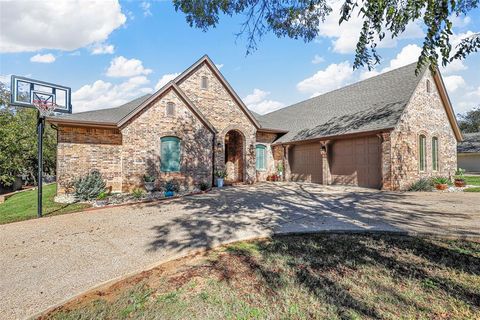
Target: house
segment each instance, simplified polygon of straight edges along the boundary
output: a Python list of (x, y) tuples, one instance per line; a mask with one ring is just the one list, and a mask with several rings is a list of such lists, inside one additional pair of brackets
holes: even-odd
[(283, 179), (328, 184), (342, 184), (391, 190), (404, 189), (419, 178), (434, 175), (452, 176), (457, 168), (456, 147), (462, 137), (440, 74), (425, 69), (416, 77), (415, 63), (313, 98), (262, 116), (251, 113), (208, 56), (204, 56), (172, 81), (153, 94), (143, 96), (118, 107), (49, 118), (58, 128), (57, 176), (59, 184), (58, 192), (62, 194), (75, 178), (95, 169), (100, 171), (112, 191), (127, 192), (143, 185), (142, 176), (147, 173), (156, 175), (158, 185), (170, 179), (178, 179), (183, 189), (191, 189), (202, 182), (213, 183), (215, 171), (226, 169), (229, 183), (252, 183), (263, 180), (283, 167)]
[(473, 172), (480, 173), (480, 131), (475, 133), (464, 133), (464, 141), (459, 143), (457, 149), (457, 155), (458, 167), (466, 170), (466, 172)]

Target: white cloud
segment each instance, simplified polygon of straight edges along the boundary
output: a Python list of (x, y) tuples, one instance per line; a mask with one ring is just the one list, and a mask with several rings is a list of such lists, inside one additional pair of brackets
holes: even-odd
[(155, 87), (155, 89), (156, 91), (163, 87), (166, 84), (170, 81), (176, 78), (180, 73), (171, 73), (169, 74), (165, 74), (160, 78)]
[(92, 55), (107, 54), (113, 54), (114, 52), (114, 45), (110, 45), (105, 43), (95, 43), (91, 48), (91, 53)]
[(54, 55), (50, 53), (48, 54), (37, 54), (31, 57), (30, 60), (31, 62), (44, 63), (53, 63), (56, 59)]
[(265, 114), (285, 107), (285, 104), (278, 101), (266, 99), (270, 94), (270, 92), (264, 91), (260, 89), (255, 88), (252, 93), (246, 96), (243, 100), (249, 109), (257, 113), (261, 114)]
[(389, 66), (383, 69), (382, 71), (384, 72), (392, 70), (406, 65), (417, 61), (422, 49), (417, 45), (413, 44), (409, 44), (402, 48), (403, 49), (399, 52), (395, 58), (391, 60)]
[(311, 64), (319, 64), (325, 61), (325, 59), (321, 56), (317, 54), (315, 54), (315, 55), (311, 62), (313, 63)]
[(449, 92), (454, 92), (459, 88), (463, 87), (467, 84), (466, 83), (462, 76), (456, 75), (450, 75), (452, 76), (447, 76), (443, 78), (443, 80), (448, 91)]
[(150, 9), (151, 5), (152, 4), (146, 1), (142, 1), (144, 2), (141, 2), (140, 6), (143, 11), (144, 16), (152, 16), (152, 13)]
[(73, 112), (78, 112), (117, 107), (137, 97), (147, 93), (151, 93), (152, 89), (146, 86), (150, 81), (144, 76), (137, 76), (131, 78), (124, 82), (116, 85), (102, 80), (98, 80), (91, 84), (82, 86), (81, 88), (72, 93), (72, 98)]
[(117, 0), (94, 1), (90, 0), (72, 0), (68, 1), (0, 1), (0, 47), (0, 52), (15, 52), (36, 51), (42, 49), (58, 49), (70, 51), (87, 46), (93, 43), (105, 41), (111, 32), (125, 23), (126, 17), (121, 11), (121, 7)]
[(361, 71), (359, 76), (359, 80), (363, 80), (379, 75), (381, 72), (374, 70), (368, 70), (364, 71)]
[[(319, 28), (319, 36), (331, 39), (332, 43), (332, 51), (339, 53), (351, 53), (355, 51), (362, 27), (362, 19), (357, 10), (353, 11), (350, 19), (339, 24), (342, 1), (333, 1), (327, 1), (333, 10), (331, 14), (326, 17), (325, 21), (320, 23)], [(399, 39), (405, 39), (422, 38), (424, 35), (420, 22), (409, 23), (404, 32), (395, 39), (391, 39), (391, 35), (388, 31), (381, 42), (377, 42), (379, 48), (391, 48), (396, 46)]]
[(221, 70), (219, 69), (223, 68), (224, 64), (215, 64), (216, 68), (217, 66), (217, 69)]
[(310, 77), (305, 79), (301, 81), (297, 84), (297, 89), (302, 92), (311, 94), (314, 96), (339, 88), (345, 85), (352, 80), (353, 73), (353, 69), (349, 62), (347, 61), (337, 64), (330, 64), (325, 70), (320, 70)]
[(142, 61), (137, 59), (128, 59), (122, 56), (113, 58), (107, 71), (106, 75), (110, 77), (130, 77), (140, 75), (146, 75), (150, 74), (153, 70), (144, 68)]
[(453, 60), (453, 61), (449, 63), (446, 67), (440, 67), (440, 71), (444, 74), (450, 74), (455, 72), (462, 71), (467, 69), (467, 67), (462, 60)]

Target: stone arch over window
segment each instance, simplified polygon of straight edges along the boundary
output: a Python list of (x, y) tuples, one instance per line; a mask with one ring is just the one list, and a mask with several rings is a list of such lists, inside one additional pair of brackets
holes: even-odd
[(434, 136), (432, 138), (432, 170), (437, 171), (439, 170), (439, 141), (438, 137)]
[(427, 148), (426, 143), (426, 135), (422, 133), (421, 133), (418, 138), (418, 157), (419, 167), (419, 171), (425, 171), (426, 169), (426, 152)]
[(175, 136), (165, 136), (160, 139), (161, 140), (160, 155), (160, 168), (162, 172), (180, 172), (181, 162), (181, 139)]
[(166, 108), (166, 116), (171, 117), (175, 116), (176, 111), (176, 107), (175, 103), (171, 102), (168, 102)]

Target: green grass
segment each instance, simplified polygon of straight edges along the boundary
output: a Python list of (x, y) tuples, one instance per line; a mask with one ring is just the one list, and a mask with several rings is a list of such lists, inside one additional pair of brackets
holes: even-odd
[[(0, 204), (0, 224), (8, 223), (30, 219), (37, 217), (37, 189), (32, 190), (19, 193), (7, 199), (4, 203)], [(82, 203), (66, 204), (55, 203), (53, 200), (56, 194), (56, 184), (52, 184), (43, 186), (43, 192), (42, 196), (43, 204), (43, 212), (44, 216), (48, 216), (69, 213), (89, 207), (90, 205)]]
[(465, 192), (480, 192), (480, 187), (470, 187), (463, 190)]
[(208, 253), (203, 257), (191, 257), (162, 266), (115, 284), (57, 309), (41, 319), (480, 319), (480, 243), (461, 240), (433, 240), (411, 237), (379, 235), (310, 235), (299, 236), (276, 237), (270, 240), (236, 243)]
[(471, 185), (480, 186), (480, 176), (465, 176), (464, 178), (466, 182), (467, 185)]

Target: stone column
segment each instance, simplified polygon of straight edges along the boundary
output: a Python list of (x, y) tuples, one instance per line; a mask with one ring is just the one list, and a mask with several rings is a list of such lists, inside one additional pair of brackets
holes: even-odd
[(377, 136), (380, 140), (381, 144), (381, 171), (382, 183), (381, 190), (393, 190), (392, 177), (392, 170), (391, 147), (390, 132), (378, 133)]
[(325, 185), (329, 185), (331, 182), (331, 175), (329, 162), (328, 158), (329, 152), (329, 146), (330, 140), (325, 140), (327, 141), (320, 141), (321, 152), (322, 170), (322, 184)]
[(289, 150), (291, 146), (290, 145), (286, 145), (282, 147), (284, 148), (283, 158), (284, 176), (284, 181), (290, 181), (291, 177), (291, 172), (289, 162)]

